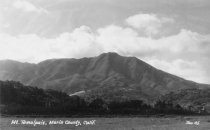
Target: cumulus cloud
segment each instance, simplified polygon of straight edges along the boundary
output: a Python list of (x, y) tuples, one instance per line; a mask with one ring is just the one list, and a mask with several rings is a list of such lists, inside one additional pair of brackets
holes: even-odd
[(126, 19), (127, 24), (133, 27), (141, 30), (143, 29), (143, 31), (149, 36), (154, 35), (158, 33), (159, 33), (159, 29), (161, 28), (163, 24), (168, 23), (172, 23), (175, 21), (171, 18), (162, 17), (160, 19), (157, 15), (153, 14), (145, 14), (139, 13), (141, 14), (138, 14), (131, 16)]
[(47, 15), (48, 11), (47, 10), (40, 7), (38, 7), (29, 2), (25, 0), (18, 0), (14, 2), (13, 5), (15, 8), (20, 9), (27, 12), (31, 12), (42, 13), (46, 13)]
[[(154, 39), (150, 37), (139, 36), (137, 32), (134, 30), (130, 28), (124, 28), (119, 26), (113, 25), (102, 28), (98, 30), (99, 35), (97, 40), (99, 40), (97, 42), (103, 45), (106, 50), (116, 51), (119, 52), (123, 52), (127, 54), (143, 56), (159, 58), (167, 59), (185, 57), (189, 58), (198, 55), (202, 55), (202, 53), (209, 52), (210, 46), (208, 43), (210, 40), (210, 35), (202, 35), (198, 33), (190, 31), (190, 30), (183, 29), (177, 34), (165, 37), (162, 37), (158, 39)], [(171, 54), (169, 55), (164, 55), (166, 54)], [(190, 57), (188, 57), (189, 55), (190, 53)]]
[(80, 58), (86, 56), (94, 56), (100, 53), (100, 46), (97, 44), (95, 44), (95, 37), (92, 33), (89, 27), (83, 26), (81, 26), (81, 27), (74, 30), (73, 32), (69, 33), (64, 33), (55, 38), (46, 38), (40, 37), (36, 35), (21, 35), (16, 37), (9, 35), (5, 34), (1, 34), (0, 37), (0, 53), (1, 51), (0, 59), (13, 59), (23, 61), (34, 62), (38, 62), (46, 59), (55, 58), (73, 57)]
[(158, 68), (185, 78), (187, 79), (205, 83), (210, 83), (210, 80), (206, 77), (209, 77), (210, 69), (206, 69), (208, 64), (210, 63), (209, 54), (210, 56), (210, 35), (203, 35), (186, 29), (182, 29), (176, 34), (159, 38), (153, 38), (149, 36), (143, 36), (138, 33), (138, 31), (130, 27), (124, 27), (116, 25), (109, 25), (104, 27), (100, 28), (95, 31), (87, 26), (82, 26), (78, 28), (71, 32), (65, 32), (54, 38), (48, 38), (42, 37), (35, 35), (25, 35), (13, 36), (6, 34), (0, 34), (0, 53), (1, 51), (0, 59), (13, 59), (21, 61), (36, 62), (51, 58), (72, 58), (70, 57), (79, 58), (84, 57), (95, 56), (100, 54), (104, 52), (116, 52), (122, 55), (131, 56), (135, 56), (145, 61)]

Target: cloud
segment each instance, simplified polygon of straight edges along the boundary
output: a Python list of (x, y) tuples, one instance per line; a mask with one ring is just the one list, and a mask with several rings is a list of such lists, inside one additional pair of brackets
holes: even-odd
[(74, 30), (73, 32), (69, 33), (64, 33), (55, 38), (48, 38), (40, 37), (34, 34), (26, 35), (21, 35), (16, 37), (6, 34), (1, 34), (0, 37), (0, 53), (1, 51), (0, 59), (13, 59), (21, 61), (34, 62), (36, 63), (41, 61), (44, 60), (52, 58), (58, 58), (73, 57), (80, 58), (85, 56), (89, 57), (90, 56), (94, 56), (100, 53), (100, 47), (99, 45), (95, 43), (95, 37), (92, 33), (89, 27), (85, 26), (81, 26), (81, 27)]
[(158, 68), (176, 75), (183, 77), (187, 79), (205, 83), (210, 83), (209, 76), (210, 70), (207, 65), (210, 64), (210, 34), (201, 34), (186, 29), (182, 29), (176, 34), (168, 36), (158, 38), (154, 38), (149, 36), (140, 35), (136, 29), (129, 27), (124, 27), (116, 25), (107, 25), (109, 26), (102, 27), (94, 30), (87, 26), (82, 26), (73, 30), (72, 32), (68, 32), (62, 33), (56, 37), (50, 38), (41, 37), (37, 35), (33, 34), (22, 35), (16, 36), (12, 36), (8, 34), (0, 34), (0, 53), (1, 51), (0, 59), (12, 59), (21, 61), (36, 62), (36, 63), (46, 59), (55, 58), (77, 58), (95, 56), (100, 54), (104, 52), (116, 52), (122, 55), (129, 56), (135, 56), (145, 61)]
[(29, 2), (25, 0), (18, 0), (14, 2), (13, 5), (15, 8), (20, 9), (27, 12), (34, 12), (42, 14), (43, 13), (47, 14), (49, 12), (47, 10), (40, 7), (38, 7)]
[(139, 13), (141, 14), (138, 14), (131, 16), (126, 19), (126, 23), (131, 26), (137, 29), (143, 30), (148, 36), (154, 35), (158, 33), (159, 33), (159, 29), (161, 28), (163, 24), (169, 23), (173, 23), (175, 21), (171, 18), (162, 17), (160, 19), (157, 15), (153, 14), (145, 14)]
[[(156, 58), (171, 59), (171, 57), (176, 58), (181, 58), (179, 57), (185, 58), (185, 57), (189, 58), (188, 55), (192, 56), (192, 55), (196, 57), (196, 55), (200, 56), (201, 55), (206, 55), (207, 51), (208, 53), (210, 49), (210, 45), (209, 43), (210, 39), (210, 35), (202, 35), (198, 33), (190, 31), (191, 30), (182, 29), (178, 34), (170, 35), (172, 36), (163, 37), (156, 39), (149, 37), (141, 36), (134, 30), (130, 28), (124, 28), (119, 26), (113, 25), (111, 25), (104, 28), (102, 28), (98, 29), (98, 37), (97, 42), (103, 45), (105, 49), (105, 50), (109, 50), (128, 53), (130, 54), (142, 56), (144, 55), (150, 57), (152, 56)], [(171, 54), (169, 55), (163, 55), (165, 54)]]

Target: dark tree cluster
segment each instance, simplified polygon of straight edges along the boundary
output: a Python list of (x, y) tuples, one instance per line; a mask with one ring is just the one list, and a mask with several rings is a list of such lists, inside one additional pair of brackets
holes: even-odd
[(65, 93), (52, 90), (45, 90), (38, 88), (34, 87), (26, 86), (18, 82), (12, 81), (0, 81), (0, 113), (8, 115), (46, 115), (53, 116), (57, 115), (70, 116), (76, 115), (80, 116), (89, 115), (142, 115), (165, 114), (192, 114), (192, 112), (188, 110), (184, 109), (179, 105), (173, 105), (172, 103), (161, 101), (156, 102), (154, 106), (149, 105), (140, 100), (117, 101), (105, 102), (103, 99), (97, 98), (89, 102), (88, 102), (81, 98), (77, 96), (69, 96)]

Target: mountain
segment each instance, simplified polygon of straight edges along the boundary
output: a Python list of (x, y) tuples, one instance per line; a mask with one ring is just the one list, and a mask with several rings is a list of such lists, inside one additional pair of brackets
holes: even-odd
[(41, 62), (37, 64), (23, 63), (15, 61), (8, 60), (0, 61), (0, 80), (12, 80), (19, 81), (27, 85), (37, 86), (41, 88), (48, 89), (52, 89), (60, 91), (65, 92), (70, 95), (78, 94), (85, 97), (87, 99), (91, 99), (99, 97), (103, 98), (105, 100), (121, 100), (138, 99), (142, 100), (146, 102), (152, 102), (162, 95), (172, 92), (177, 92), (181, 90), (190, 89), (202, 89), (209, 88), (209, 85), (195, 83), (173, 75), (157, 69), (146, 63), (134, 57), (127, 57), (121, 56), (116, 53), (105, 53), (96, 57), (77, 59), (52, 59)]

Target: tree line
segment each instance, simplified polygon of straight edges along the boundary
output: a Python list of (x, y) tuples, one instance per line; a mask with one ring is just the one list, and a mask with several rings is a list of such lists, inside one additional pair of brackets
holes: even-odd
[(92, 101), (88, 101), (78, 96), (70, 96), (65, 93), (52, 90), (44, 90), (36, 87), (26, 86), (18, 82), (12, 81), (0, 81), (0, 113), (10, 115), (47, 115), (51, 116), (56, 115), (71, 116), (76, 115), (80, 116), (89, 115), (144, 115), (167, 114), (193, 114), (195, 113), (187, 109), (183, 108), (178, 104), (174, 104), (170, 102), (161, 101), (157, 101), (154, 105), (147, 104), (140, 100), (113, 101), (107, 102), (100, 98), (93, 99)]

